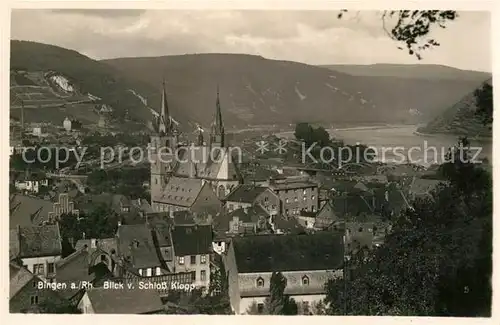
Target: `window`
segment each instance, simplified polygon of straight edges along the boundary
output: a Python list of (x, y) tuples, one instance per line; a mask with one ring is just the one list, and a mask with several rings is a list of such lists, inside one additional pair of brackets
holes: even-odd
[(316, 209), (314, 205), (312, 206), (311, 207), (311, 211), (314, 212), (315, 212)]
[(312, 195), (311, 198), (313, 200), (315, 200), (315, 195)]
[(152, 275), (152, 268), (147, 268), (146, 275), (146, 276), (151, 277)]
[(357, 230), (360, 232), (364, 231), (363, 230), (363, 228), (361, 227)]
[(233, 207), (234, 209), (233, 205), (234, 204), (229, 204), (229, 211), (233, 211)]
[(36, 296), (31, 296), (30, 299), (31, 305), (34, 305), (38, 304), (38, 296), (34, 295)]
[(264, 304), (262, 303), (258, 303), (257, 306), (257, 312), (260, 314), (262, 314), (264, 310)]
[(286, 209), (285, 212), (285, 213), (288, 217), (289, 213), (289, 209)]
[(155, 179), (155, 183), (157, 186), (158, 182), (158, 179), (156, 177)]
[(285, 203), (289, 203), (289, 199), (287, 197), (285, 200)]
[(44, 264), (34, 264), (33, 267), (33, 273), (36, 274), (44, 274)]
[(196, 255), (192, 255), (191, 257), (190, 255), (190, 264), (195, 265), (196, 263)]
[(294, 202), (298, 202), (298, 198), (296, 196), (294, 199)]
[(307, 189), (304, 189), (303, 191), (303, 195), (306, 195), (307, 193)]
[(200, 263), (202, 264), (206, 264), (207, 258), (207, 256), (205, 255), (201, 255), (201, 259)]
[(157, 276), (161, 275), (161, 268), (160, 267), (156, 267), (156, 271), (155, 275)]
[(256, 283), (257, 287), (264, 287), (264, 279), (260, 277), (256, 280)]
[(200, 280), (202, 281), (206, 281), (206, 270), (201, 270), (200, 273)]
[(302, 279), (302, 284), (305, 285), (309, 285), (309, 280), (308, 276), (303, 276)]
[(178, 262), (180, 265), (184, 265), (184, 257), (178, 257)]
[(266, 197), (264, 199), (265, 202), (268, 202), (268, 199), (270, 198)]
[(48, 263), (48, 273), (51, 274), (55, 272), (55, 267), (54, 263)]
[(143, 274), (142, 269), (139, 269), (138, 271), (140, 276), (141, 275), (142, 277)]
[(307, 199), (307, 197), (305, 195), (303, 198), (303, 201), (306, 201)]

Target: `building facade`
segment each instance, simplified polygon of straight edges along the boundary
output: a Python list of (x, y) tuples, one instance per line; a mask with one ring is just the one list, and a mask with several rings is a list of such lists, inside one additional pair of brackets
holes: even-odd
[[(233, 150), (227, 146), (218, 92), (217, 93), (215, 118), (212, 124), (209, 142), (205, 144), (200, 131), (198, 143), (183, 147), (179, 144), (177, 127), (169, 112), (165, 85), (163, 85), (162, 94), (161, 111), (155, 126), (155, 133), (151, 138), (150, 144), (152, 161), (151, 166), (151, 203), (154, 211), (166, 211), (171, 209), (175, 211), (192, 209), (197, 195), (201, 193), (206, 183), (219, 199), (225, 196), (237, 185), (242, 181), (237, 165), (238, 157), (233, 157)], [(186, 197), (185, 202), (180, 197)]]

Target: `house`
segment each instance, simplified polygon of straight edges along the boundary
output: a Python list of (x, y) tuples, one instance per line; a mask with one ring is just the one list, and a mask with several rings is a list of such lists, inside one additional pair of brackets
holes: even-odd
[(413, 178), (409, 188), (409, 196), (410, 200), (420, 197), (421, 198), (426, 197), (430, 197), (433, 190), (437, 188), (440, 183), (444, 182), (440, 180), (429, 179), (425, 179), (414, 177)]
[(72, 215), (78, 216), (79, 214), (79, 210), (74, 208), (74, 202), (70, 200), (69, 194), (67, 193), (60, 193), (57, 199), (58, 200), (53, 203), (53, 209), (48, 214), (49, 220), (57, 220), (61, 215), (66, 214), (74, 214)]
[(56, 305), (65, 300), (59, 295), (58, 291), (50, 289), (39, 289), (39, 283), (43, 283), (43, 280), (35, 275), (24, 267), (20, 266), (12, 262), (9, 265), (9, 309), (10, 313), (33, 313), (40, 312), (40, 308), (43, 307), (44, 303), (49, 302)]
[(56, 270), (55, 263), (61, 259), (62, 250), (61, 237), (58, 224), (54, 225), (32, 226), (20, 226), (10, 229), (9, 248), (9, 256), (11, 261), (14, 260), (20, 261), (25, 268), (41, 279), (49, 281), (54, 278)]
[(15, 188), (20, 191), (24, 193), (31, 193), (38, 194), (42, 188), (42, 187), (47, 188), (49, 185), (49, 180), (43, 174), (37, 173), (26, 172), (17, 177), (14, 183)]
[(305, 211), (300, 211), (299, 215), (296, 217), (298, 221), (298, 223), (306, 229), (314, 229), (314, 226), (316, 222), (316, 218), (317, 212)]
[(211, 225), (193, 225), (177, 226), (172, 227), (171, 234), (175, 255), (173, 273), (195, 272), (194, 285), (199, 288), (209, 289), (210, 281), (210, 267), (212, 250), (213, 234)]
[(171, 265), (174, 257), (171, 239), (167, 229), (164, 231), (153, 230), (146, 224), (136, 224), (134, 225), (120, 225), (117, 230), (116, 236), (117, 246), (116, 255), (120, 261), (119, 270), (117, 274), (121, 276), (127, 271), (131, 271), (141, 276), (150, 277), (170, 273), (172, 269)]
[(56, 221), (64, 213), (78, 215), (80, 211), (74, 208), (74, 203), (70, 201), (67, 193), (61, 193), (55, 202), (25, 195), (21, 195), (15, 194), (10, 196), (10, 225), (17, 225), (25, 226), (34, 225), (41, 225), (47, 223)]
[(317, 183), (310, 181), (308, 177), (299, 176), (301, 177), (290, 177), (283, 180), (270, 180), (269, 187), (280, 199), (283, 213), (286, 216), (294, 216), (299, 214), (301, 210), (314, 212), (318, 211), (319, 203), (319, 188)]
[(340, 221), (340, 219), (337, 214), (336, 214), (333, 206), (331, 202), (326, 202), (316, 216), (315, 216), (313, 228), (318, 230), (325, 229), (336, 223)]
[(215, 213), (221, 209), (222, 204), (208, 182), (206, 182), (202, 179), (194, 178), (172, 177), (166, 186), (165, 190), (152, 195), (152, 205), (153, 211), (175, 211), (188, 210), (196, 212), (212, 211)]
[(103, 287), (90, 289), (86, 291), (78, 304), (78, 308), (85, 314), (153, 314), (162, 313), (164, 309), (160, 296), (156, 290), (140, 289), (139, 287), (131, 288), (125, 287), (119, 290), (107, 289)]
[[(108, 270), (107, 260), (102, 258), (103, 253), (99, 252), (95, 249), (91, 249), (89, 245), (85, 244), (82, 247), (81, 242), (78, 242), (75, 252), (58, 261), (55, 266), (56, 270), (55, 279), (55, 283), (87, 283), (89, 287), (95, 285), (97, 281), (111, 274), (109, 268)], [(60, 295), (69, 301), (76, 305), (80, 300), (87, 287), (82, 285), (81, 287), (73, 288), (70, 286), (58, 290)], [(106, 240), (100, 240), (101, 242)]]
[(9, 218), (11, 226), (21, 225), (22, 226), (32, 226), (41, 225), (49, 221), (49, 213), (53, 211), (53, 203), (50, 201), (37, 198), (25, 195), (14, 194), (9, 197)]
[(226, 251), (222, 256), (228, 279), (228, 289), (231, 307), (236, 314), (246, 314), (251, 306), (256, 303), (259, 310), (263, 310), (265, 298), (269, 296), (271, 272), (281, 272), (287, 281), (285, 293), (297, 302), (300, 313), (307, 314), (311, 312), (313, 304), (325, 298), (325, 284), (330, 278), (343, 277), (344, 246), (342, 233), (320, 232), (315, 234), (305, 235), (265, 235), (236, 237), (231, 240)]
[(257, 186), (246, 184), (237, 186), (233, 191), (228, 194), (224, 201), (227, 210), (231, 212), (240, 208), (248, 208), (258, 204), (272, 216), (282, 212), (281, 209), (281, 203), (279, 197), (272, 191), (268, 188), (263, 186)]
[(228, 229), (228, 233), (235, 234), (253, 234), (264, 231), (269, 231), (273, 220), (267, 211), (259, 205), (252, 205), (254, 206), (247, 207), (247, 206), (239, 208), (228, 213), (229, 220)]

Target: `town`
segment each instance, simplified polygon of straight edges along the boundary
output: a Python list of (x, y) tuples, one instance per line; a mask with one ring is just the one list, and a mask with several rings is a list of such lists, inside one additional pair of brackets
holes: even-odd
[[(445, 148), (445, 161), (417, 164), (406, 149), (397, 163), (385, 158), (367, 143), (347, 141), (336, 133), (335, 122), (316, 123), (304, 118), (279, 125), (261, 125), (246, 129), (232, 126), (234, 112), (224, 108), (232, 94), (216, 82), (210, 100), (197, 109), (213, 116), (208, 126), (184, 121), (178, 99), (171, 99), (176, 90), (163, 80), (156, 95), (161, 101), (148, 103), (148, 125), (139, 123), (130, 108), (120, 117), (115, 107), (128, 105), (126, 98), (113, 106), (92, 94), (62, 95), (76, 91), (62, 72), (31, 72), (23, 67), (11, 72), (9, 235), (10, 313), (288, 315), (368, 315), (467, 316), (488, 315), (484, 295), (491, 294), (491, 265), (492, 169), (487, 152), (481, 163), (473, 163), (469, 154), (470, 144), (468, 136), (456, 137), (456, 144)], [(466, 100), (491, 107), (491, 78)], [(59, 113), (45, 120), (32, 118), (33, 114), (45, 108)], [(43, 108), (37, 96), (59, 99)], [(78, 106), (85, 112), (78, 119), (70, 109)], [(85, 115), (98, 116), (98, 123), (85, 119)], [(304, 99), (295, 84), (294, 96)], [(477, 301), (464, 308), (464, 301)]]

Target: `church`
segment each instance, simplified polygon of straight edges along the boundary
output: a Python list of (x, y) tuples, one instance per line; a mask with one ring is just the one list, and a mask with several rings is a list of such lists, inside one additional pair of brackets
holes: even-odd
[(179, 131), (170, 114), (166, 94), (165, 83), (163, 83), (160, 115), (154, 125), (154, 133), (151, 137), (150, 149), (151, 153), (151, 205), (154, 211), (165, 211), (170, 212), (186, 210), (197, 212), (205, 212), (215, 206), (219, 206), (221, 199), (231, 192), (234, 187), (243, 181), (238, 166), (238, 157), (232, 156), (233, 152), (226, 142), (219, 97), (219, 90), (217, 89), (215, 116), (211, 125), (208, 143), (204, 141), (203, 134), (200, 129), (196, 144), (184, 145), (179, 144)]

